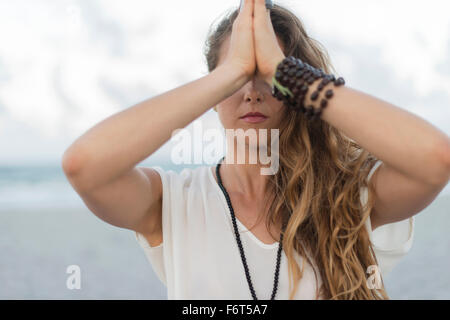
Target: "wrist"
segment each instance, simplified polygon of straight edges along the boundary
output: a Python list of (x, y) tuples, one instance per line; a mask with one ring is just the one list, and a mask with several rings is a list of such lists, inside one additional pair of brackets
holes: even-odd
[[(304, 104), (306, 106), (312, 105), (314, 108), (318, 108), (320, 101), (321, 100), (317, 99), (313, 101), (311, 98), (312, 93), (316, 91), (318, 91), (318, 87), (319, 85), (322, 81), (322, 79), (318, 79), (308, 86), (308, 90), (306, 94), (305, 93)], [(329, 85), (328, 83), (327, 87)]]
[(221, 65), (211, 72), (220, 75), (220, 77), (224, 78), (228, 85), (226, 89), (226, 95), (227, 97), (233, 94), (245, 85), (249, 81), (249, 77), (238, 69), (236, 68), (230, 67), (226, 65)]
[(278, 65), (286, 58), (284, 55), (281, 55), (277, 57), (272, 64), (272, 66), (270, 69), (271, 71), (266, 75), (264, 79), (266, 83), (273, 87), (273, 77), (275, 76), (277, 69)]
[(320, 118), (323, 109), (327, 107), (329, 101), (334, 95), (332, 88), (341, 86), (345, 84), (345, 80), (341, 77), (337, 79), (334, 75), (327, 75), (323, 70), (313, 67), (297, 58), (292, 56), (283, 60), (276, 72), (275, 81), (276, 86), (272, 90), (272, 95), (295, 110), (305, 113), (306, 117), (310, 119)]

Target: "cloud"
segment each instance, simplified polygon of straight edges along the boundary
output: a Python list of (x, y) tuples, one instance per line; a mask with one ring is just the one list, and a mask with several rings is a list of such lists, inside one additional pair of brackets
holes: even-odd
[[(74, 139), (105, 118), (136, 103), (194, 80), (208, 74), (202, 53), (208, 29), (213, 21), (227, 10), (239, 5), (238, 1), (191, 1), (170, 0), (158, 2), (150, 1), (71, 0), (59, 1), (46, 0), (36, 1), (20, 0), (12, 2), (0, 1), (1, 38), (3, 43), (0, 53), (0, 117), (3, 123), (13, 123), (18, 135), (23, 136), (22, 142), (36, 145), (42, 139), (50, 145), (63, 136), (66, 142), (53, 144), (55, 149), (70, 144)], [(308, 1), (286, 0), (277, 2), (291, 9), (303, 20), (308, 32), (328, 49), (336, 69), (355, 87), (398, 105), (423, 117), (450, 135), (449, 111), (450, 99), (450, 23), (448, 1), (434, 1), (432, 6), (420, 1)], [(0, 144), (19, 159), (27, 156), (8, 143), (4, 128), (0, 127)], [(220, 126), (217, 116), (208, 111), (201, 119), (210, 126)], [(168, 145), (163, 147), (161, 153), (168, 154)]]

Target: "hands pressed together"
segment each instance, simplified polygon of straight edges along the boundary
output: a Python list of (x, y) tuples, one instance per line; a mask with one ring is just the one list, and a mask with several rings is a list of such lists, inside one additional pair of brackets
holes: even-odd
[(270, 16), (270, 10), (265, 7), (265, 0), (244, 0), (244, 4), (233, 24), (229, 48), (224, 63), (232, 68), (236, 68), (250, 80), (256, 73), (261, 77), (270, 85), (277, 66), (285, 57), (274, 30)]

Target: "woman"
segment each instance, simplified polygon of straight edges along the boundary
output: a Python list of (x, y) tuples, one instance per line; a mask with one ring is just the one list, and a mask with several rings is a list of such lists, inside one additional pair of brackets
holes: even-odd
[[(287, 9), (277, 5), (267, 11), (263, 0), (245, 0), (244, 7), (229, 14), (208, 37), (206, 57), (210, 73), (202, 78), (138, 104), (106, 119), (77, 139), (63, 155), (63, 168), (71, 184), (94, 214), (108, 223), (134, 231), (155, 271), (168, 290), (168, 299), (388, 299), (387, 294), (379, 277), (385, 275), (411, 247), (414, 228), (414, 215), (430, 204), (448, 182), (450, 171), (450, 145), (448, 137), (430, 124), (410, 113), (381, 100), (345, 86), (336, 87), (334, 96), (318, 121), (310, 121), (272, 96), (272, 80), (277, 66), (286, 56), (294, 56), (328, 73), (331, 67), (326, 53), (315, 40), (308, 37), (299, 19)], [(216, 166), (202, 166), (195, 169), (184, 168), (181, 173), (154, 167), (137, 167), (139, 163), (160, 148), (171, 136), (173, 130), (184, 127), (214, 106), (225, 129), (279, 129), (279, 169), (274, 175), (260, 175), (261, 164), (235, 164), (226, 157)], [(260, 112), (263, 117), (243, 117), (250, 112)], [(256, 147), (246, 143), (246, 152)]]

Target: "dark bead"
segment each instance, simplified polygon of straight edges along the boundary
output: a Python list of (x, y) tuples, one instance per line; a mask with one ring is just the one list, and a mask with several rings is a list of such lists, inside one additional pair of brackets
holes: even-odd
[(327, 90), (325, 93), (325, 97), (329, 99), (333, 97), (333, 92), (330, 88), (330, 90)]
[(320, 105), (321, 108), (326, 108), (328, 104), (328, 101), (326, 99), (322, 99)]
[(291, 97), (289, 97), (288, 100), (289, 104), (294, 105), (296, 104), (296, 102), (295, 98)]
[(297, 73), (295, 75), (296, 78), (300, 78), (302, 75), (303, 74), (302, 71), (297, 71)]
[(309, 72), (305, 72), (302, 76), (303, 81), (304, 80), (306, 80), (310, 77), (310, 73)]
[(314, 81), (315, 79), (313, 77), (309, 77), (307, 80), (307, 83), (310, 85), (315, 82)]
[(322, 109), (318, 108), (319, 109), (315, 109), (315, 111), (314, 116), (319, 118), (320, 117), (322, 113)]
[(312, 101), (318, 100), (316, 99), (319, 97), (319, 93), (318, 91), (314, 91), (311, 95), (311, 97), (310, 97)]
[(312, 105), (308, 105), (310, 106), (305, 107), (307, 116), (312, 116), (314, 113), (314, 107)]
[(345, 82), (344, 78), (340, 77), (336, 80), (335, 81), (335, 86), (340, 86), (345, 84)]
[(278, 71), (277, 71), (275, 75), (275, 77), (278, 81), (279, 80), (282, 78), (282, 72)]
[(304, 84), (301, 88), (300, 92), (305, 93), (307, 92), (309, 87), (308, 86)]
[(295, 85), (297, 88), (301, 88), (302, 85), (303, 87), (304, 81), (300, 79), (299, 79), (297, 79)]
[(319, 85), (320, 86), (321, 86), (322, 90), (324, 86), (325, 88), (326, 82), (325, 84), (326, 78), (323, 78)]
[(322, 82), (320, 83), (319, 84), (317, 90), (320, 91), (324, 88), (324, 86)]
[(329, 83), (330, 83), (331, 80), (327, 77), (325, 77), (322, 81), (323, 85), (325, 86)]
[(291, 68), (288, 72), (288, 76), (291, 77), (293, 77), (296, 72), (297, 71), (293, 68)]
[(293, 94), (296, 95), (299, 93), (299, 88), (295, 87), (292, 91)]
[(282, 84), (284, 85), (288, 82), (289, 78), (288, 76), (284, 75), (282, 79)]
[(336, 79), (334, 75), (330, 75), (330, 79), (331, 81), (335, 81)]

